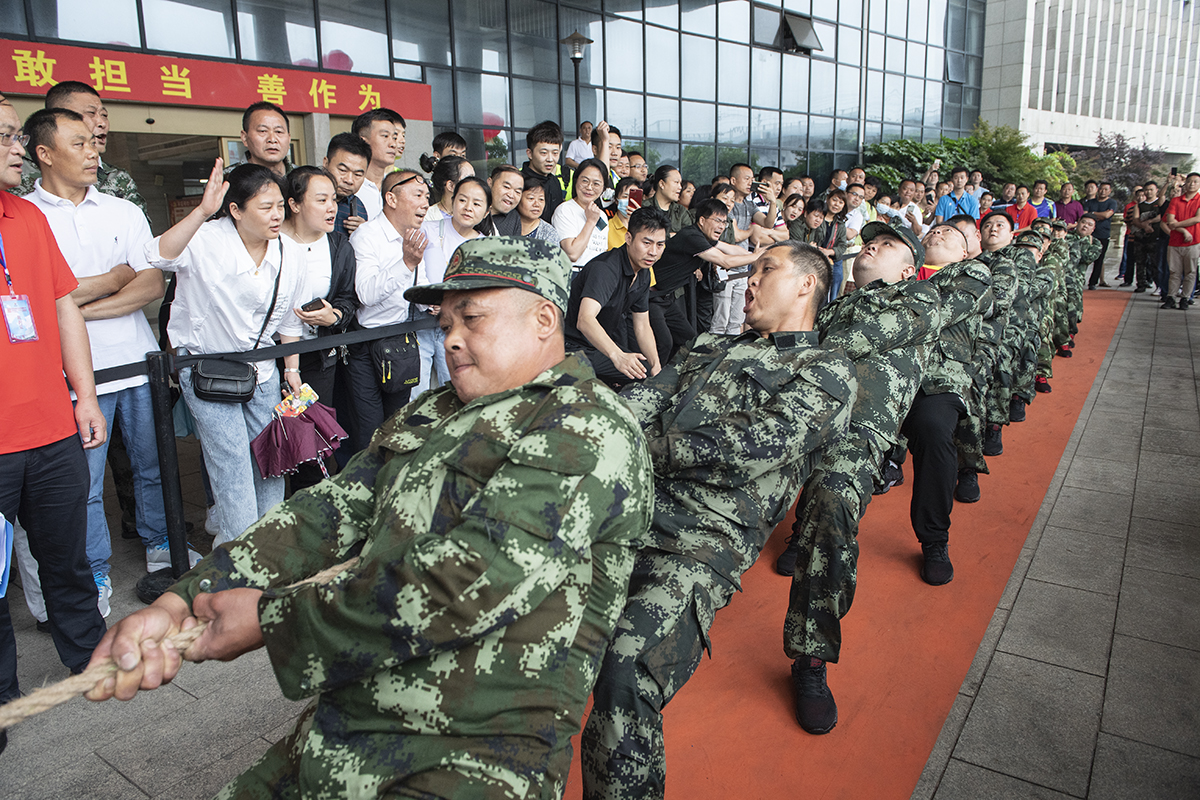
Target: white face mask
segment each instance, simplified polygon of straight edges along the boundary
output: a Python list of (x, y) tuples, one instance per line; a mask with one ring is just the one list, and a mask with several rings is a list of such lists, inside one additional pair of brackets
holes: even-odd
[(887, 203), (881, 202), (877, 204), (877, 213), (887, 213), (890, 209), (890, 205)]
[(844, 180), (839, 183), (839, 189), (844, 190), (842, 191), (846, 190), (847, 186), (848, 185), (846, 180)]

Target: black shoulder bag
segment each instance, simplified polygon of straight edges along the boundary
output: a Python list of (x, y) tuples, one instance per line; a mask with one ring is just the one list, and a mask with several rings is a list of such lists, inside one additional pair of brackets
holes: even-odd
[[(415, 331), (370, 341), (370, 353), (380, 384), (381, 391), (385, 394), (394, 394), (417, 385), (420, 379), (420, 360), (419, 347)], [(415, 314), (415, 306), (409, 303), (409, 319), (412, 320)], [(414, 267), (413, 286), (416, 286), (417, 271)]]
[[(227, 403), (246, 403), (253, 397), (257, 382), (257, 369), (252, 363), (216, 358), (200, 359), (193, 367), (193, 389), (196, 397), (204, 401)], [(275, 280), (273, 294), (269, 308), (253, 347), (252, 351), (257, 349), (273, 314), (277, 302), (281, 278), (284, 267), (282, 241), (280, 241), (280, 267)]]

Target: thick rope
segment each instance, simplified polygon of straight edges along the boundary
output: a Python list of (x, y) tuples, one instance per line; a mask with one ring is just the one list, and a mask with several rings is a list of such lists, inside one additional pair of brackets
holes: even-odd
[[(51, 685), (36, 690), (27, 695), (0, 706), (0, 732), (24, 720), (81, 696), (120, 670), (113, 659), (106, 659), (92, 664), (81, 673)], [(164, 640), (182, 654), (201, 636), (208, 626), (207, 621), (199, 621), (197, 625), (168, 637)], [(358, 561), (357, 557), (322, 571), (309, 578), (290, 585), (286, 589), (311, 584), (327, 584), (340, 574), (356, 565)]]

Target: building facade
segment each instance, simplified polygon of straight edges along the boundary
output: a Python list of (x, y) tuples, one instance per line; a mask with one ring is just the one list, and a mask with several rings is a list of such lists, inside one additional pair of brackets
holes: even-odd
[(1184, 0), (994, 0), (988, 4), (985, 40), (981, 116), (990, 122), (1012, 126), (1027, 134), (1037, 146), (1094, 147), (1098, 133), (1121, 133), (1135, 143), (1144, 142), (1178, 157), (1192, 157), (1200, 162), (1200, 16), (1195, 3)]

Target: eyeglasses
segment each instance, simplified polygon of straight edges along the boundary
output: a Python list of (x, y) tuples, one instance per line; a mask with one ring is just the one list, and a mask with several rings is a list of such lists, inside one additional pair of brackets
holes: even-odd
[(415, 180), (418, 180), (427, 186), (425, 187), (430, 187), (429, 181), (419, 174), (414, 174), (393, 184), (387, 189), (385, 193), (390, 193), (399, 187)]
[(854, 197), (860, 199), (865, 199), (865, 194), (861, 193), (850, 192), (848, 196)]
[(11, 146), (14, 142), (23, 147), (27, 145), (30, 140), (29, 135), (19, 134), (0, 134), (0, 147), (6, 148)]

